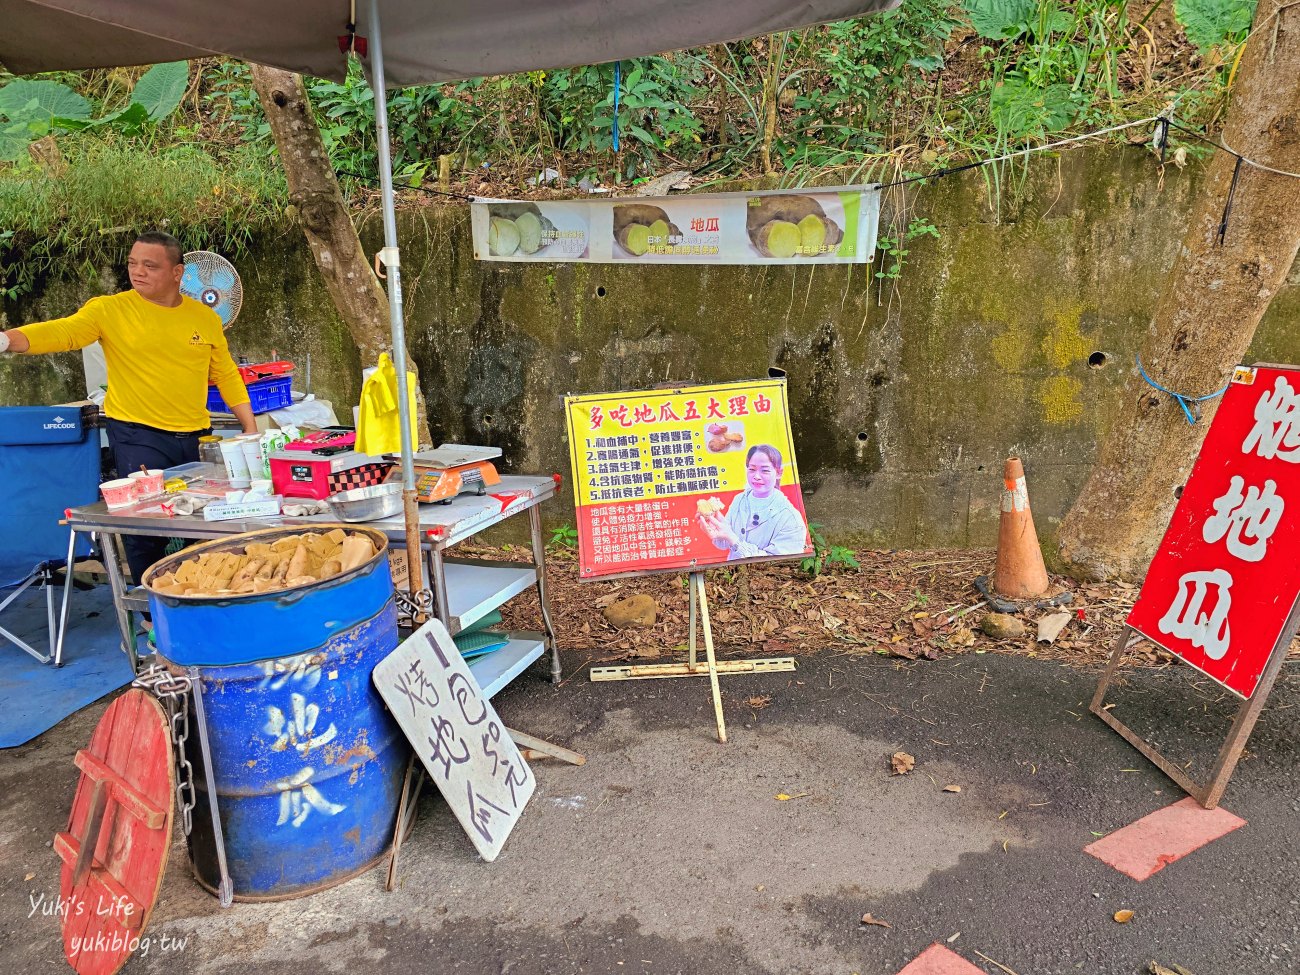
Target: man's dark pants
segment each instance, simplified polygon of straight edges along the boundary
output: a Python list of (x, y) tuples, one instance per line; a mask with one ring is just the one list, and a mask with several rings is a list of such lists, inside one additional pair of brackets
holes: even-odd
[[(140, 424), (105, 418), (106, 431), (118, 476), (124, 478), (144, 467), (148, 469), (164, 469), (199, 460), (198, 438), (209, 433), (209, 429), (183, 433), (161, 430)], [(135, 583), (139, 584), (146, 569), (163, 557), (168, 542), (168, 538), (124, 535), (123, 545), (129, 567)]]

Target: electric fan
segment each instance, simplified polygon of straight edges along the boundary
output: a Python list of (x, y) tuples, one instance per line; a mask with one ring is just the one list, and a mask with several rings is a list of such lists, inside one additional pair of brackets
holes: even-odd
[(238, 315), (242, 302), (242, 284), (234, 266), (223, 256), (211, 251), (195, 251), (184, 254), (184, 270), (180, 287), (182, 294), (200, 302), (218, 314), (224, 328), (228, 328)]

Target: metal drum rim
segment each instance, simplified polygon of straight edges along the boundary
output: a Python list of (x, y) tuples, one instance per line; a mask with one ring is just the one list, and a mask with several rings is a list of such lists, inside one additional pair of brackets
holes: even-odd
[[(330, 589), (367, 573), (388, 555), (389, 537), (380, 530), (352, 523), (328, 522), (316, 524), (265, 529), (215, 539), (183, 549), (149, 567), (142, 576), (141, 584), (151, 597), (170, 607), (189, 606), (213, 606), (222, 607), (253, 602), (265, 602), (271, 599), (293, 602), (311, 593)], [(336, 576), (291, 588), (259, 593), (230, 594), (219, 596), (188, 596), (158, 593), (152, 586), (154, 579), (172, 566), (215, 550), (224, 551), (231, 547), (246, 547), (264, 537), (311, 531), (327, 532), (336, 528), (367, 535), (376, 546), (377, 552), (364, 563)]]

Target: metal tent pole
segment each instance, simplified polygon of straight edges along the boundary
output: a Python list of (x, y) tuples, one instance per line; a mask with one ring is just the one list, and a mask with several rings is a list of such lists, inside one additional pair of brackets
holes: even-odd
[(394, 366), (397, 377), (401, 446), (400, 451), (403, 487), (409, 591), (414, 599), (423, 588), (421, 568), (421, 545), (411, 442), (412, 420), (407, 392), (407, 354), (405, 343), (400, 270), (400, 256), (397, 239), (388, 117), (379, 4), (379, 0), (369, 0), (370, 22), (368, 26), (369, 59), (372, 73), (370, 80), (375, 102), (377, 145), (385, 245), (379, 256), (386, 267)]
[(407, 369), (400, 271), (400, 259), (397, 238), (384, 66), (382, 49), (379, 0), (370, 0), (370, 21), (368, 33), (369, 55), (372, 71), (371, 83), (375, 101), (377, 143), (385, 245), (381, 257), (386, 268), (394, 362), (398, 378), (398, 393), (401, 439), (401, 463), (404, 487), (409, 491), (415, 488), (414, 467), (409, 447), (412, 421), (405, 389)]

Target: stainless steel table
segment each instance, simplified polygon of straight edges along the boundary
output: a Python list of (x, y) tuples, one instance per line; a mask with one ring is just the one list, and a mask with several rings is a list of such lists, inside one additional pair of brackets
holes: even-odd
[[(427, 561), (433, 612), (454, 636), (515, 596), (537, 585), (544, 632), (512, 633), (508, 646), (471, 661), (470, 667), (484, 692), (490, 697), (549, 650), (553, 682), (561, 680), (560, 661), (547, 597), (544, 550), (539, 505), (557, 492), (557, 479), (539, 476), (504, 476), (487, 496), (460, 495), (447, 504), (420, 504), (421, 551)], [(268, 528), (338, 523), (330, 514), (299, 518), (278, 516), (246, 520), (205, 521), (201, 515), (166, 517), (154, 499), (110, 512), (103, 503), (68, 510), (67, 522), (74, 532), (88, 533), (99, 540), (111, 586), (124, 649), (134, 669), (138, 670), (132, 615), (147, 608), (143, 593), (129, 592), (115, 536), (128, 535), (213, 539)], [(450, 557), (447, 550), (487, 528), (526, 511), (529, 520), (533, 563), (501, 562)], [(392, 547), (406, 548), (405, 525), (400, 516), (363, 523), (386, 533)], [(61, 657), (70, 587), (64, 589), (56, 653)]]

